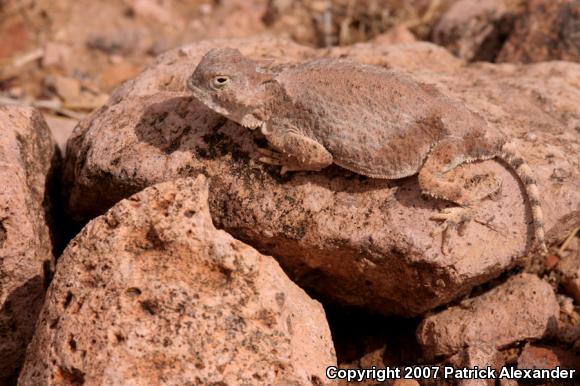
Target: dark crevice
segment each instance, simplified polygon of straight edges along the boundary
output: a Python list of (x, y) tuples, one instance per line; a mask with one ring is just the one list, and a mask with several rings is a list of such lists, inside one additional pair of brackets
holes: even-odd
[(0, 218), (0, 249), (3, 248), (6, 242), (7, 238), (7, 232), (5, 227), (3, 224), (2, 220)]
[(85, 381), (85, 373), (78, 369), (74, 367), (67, 369), (62, 367), (58, 367), (59, 374), (63, 381), (63, 385), (78, 386), (84, 385)]

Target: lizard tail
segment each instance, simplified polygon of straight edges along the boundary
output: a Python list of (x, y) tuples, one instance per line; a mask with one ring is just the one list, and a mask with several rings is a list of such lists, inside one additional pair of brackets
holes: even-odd
[(545, 235), (543, 219), (543, 212), (540, 203), (540, 196), (536, 181), (536, 180), (531, 169), (524, 160), (518, 153), (514, 145), (510, 143), (507, 143), (502, 146), (500, 158), (501, 158), (511, 166), (518, 176), (525, 187), (532, 214), (534, 228), (535, 240), (544, 255), (548, 252), (545, 241)]

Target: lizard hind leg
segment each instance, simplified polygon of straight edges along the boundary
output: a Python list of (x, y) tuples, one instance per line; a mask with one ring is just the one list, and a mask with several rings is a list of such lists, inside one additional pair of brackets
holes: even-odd
[(480, 137), (477, 142), (473, 139), (447, 138), (435, 145), (419, 172), (419, 182), (422, 192), (436, 198), (443, 199), (459, 205), (459, 207), (446, 208), (439, 213), (431, 217), (432, 220), (441, 221), (441, 225), (436, 233), (442, 233), (442, 243), (441, 250), (446, 255), (448, 251), (449, 233), (451, 229), (457, 230), (460, 235), (467, 224), (473, 219), (472, 210), (473, 205), (501, 190), (501, 181), (494, 173), (480, 174), (475, 174), (471, 171), (460, 166), (466, 163), (493, 158), (495, 154), (493, 144)]

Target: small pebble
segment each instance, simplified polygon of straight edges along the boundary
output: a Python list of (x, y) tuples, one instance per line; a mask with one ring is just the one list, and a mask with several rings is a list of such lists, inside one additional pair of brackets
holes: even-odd
[(527, 133), (526, 137), (525, 137), (527, 141), (534, 142), (538, 139), (538, 137), (535, 133), (531, 132)]

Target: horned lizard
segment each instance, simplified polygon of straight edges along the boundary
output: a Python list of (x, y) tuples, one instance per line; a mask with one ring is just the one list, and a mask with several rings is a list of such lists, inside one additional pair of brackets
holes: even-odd
[(494, 175), (487, 175), (468, 185), (459, 165), (473, 161), (500, 158), (513, 168), (525, 187), (534, 220), (536, 241), (545, 253), (546, 249), (538, 188), (529, 167), (503, 135), (489, 127), (483, 118), (469, 110), (465, 105), (442, 94), (433, 86), (419, 83), (402, 73), (343, 59), (323, 58), (270, 71), (234, 49), (213, 49), (204, 56), (186, 84), (196, 98), (218, 113), (252, 130), (259, 128), (274, 151), (261, 149), (261, 162), (282, 166), (282, 171), (318, 171), (332, 164), (371, 178), (397, 179), (417, 174), (421, 191), (433, 197), (450, 201), (460, 206), (445, 209), (431, 218), (442, 222), (440, 230), (443, 234), (442, 251), (446, 253), (446, 231), (459, 227), (471, 219), (471, 207), (501, 189), (501, 180)]

